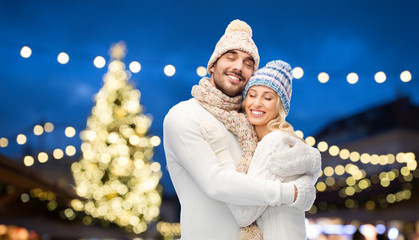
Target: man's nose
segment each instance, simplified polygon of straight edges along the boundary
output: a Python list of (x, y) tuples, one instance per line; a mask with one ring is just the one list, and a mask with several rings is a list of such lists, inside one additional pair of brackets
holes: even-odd
[(237, 60), (233, 63), (234, 65), (233, 64), (233, 69), (234, 69), (241, 72), (243, 67), (243, 62), (241, 60)]

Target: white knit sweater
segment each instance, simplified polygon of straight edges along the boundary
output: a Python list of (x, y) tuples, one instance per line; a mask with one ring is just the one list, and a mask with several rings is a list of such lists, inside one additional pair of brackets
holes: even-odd
[(203, 138), (199, 129), (201, 121), (210, 121), (221, 128), (228, 137), (230, 151), (237, 164), (241, 156), (240, 148), (236, 136), (226, 130), (223, 124), (207, 111), (194, 99), (190, 99), (173, 107), (166, 116), (164, 122), (164, 134), (163, 139), (168, 170), (181, 204), (181, 231), (183, 240), (195, 239), (206, 240), (232, 240), (237, 239), (239, 226), (225, 203), (250, 206), (277, 206), (292, 203), (294, 196), (294, 189), (293, 184), (261, 179), (224, 168), (217, 159), (211, 148)]
[[(276, 151), (282, 151), (290, 148), (283, 141), (284, 137), (288, 134), (281, 131), (273, 131), (265, 136), (258, 144), (248, 171), (248, 175), (270, 180), (279, 180), (284, 183), (291, 182), (293, 183), (298, 182), (298, 190), (299, 196), (296, 202), (289, 205), (274, 206), (270, 207), (250, 206), (234, 206), (230, 205), (229, 207), (240, 226), (247, 226), (256, 221), (262, 232), (264, 240), (290, 239), (297, 240), (301, 240), (306, 239), (305, 216), (305, 211), (311, 208), (315, 197), (315, 191), (314, 184), (317, 180), (320, 170), (320, 155), (316, 153), (317, 149), (312, 148), (311, 154), (312, 164), (313, 167), (310, 174), (288, 176), (289, 177), (280, 177), (271, 173), (268, 162), (271, 158), (271, 154)], [(303, 162), (297, 162), (296, 158), (289, 161), (294, 161), (292, 165), (303, 168), (302, 164), (308, 164)], [(224, 167), (232, 169), (231, 165), (223, 159)], [(302, 195), (311, 197), (306, 198), (302, 198)]]

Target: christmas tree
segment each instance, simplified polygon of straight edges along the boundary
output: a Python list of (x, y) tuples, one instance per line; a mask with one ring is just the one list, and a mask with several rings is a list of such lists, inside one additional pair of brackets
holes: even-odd
[(122, 60), (125, 55), (125, 44), (121, 42), (111, 48), (111, 59), (108, 67), (108, 71), (104, 76), (104, 84), (95, 97), (95, 105), (92, 109), (91, 115), (87, 121), (87, 128), (81, 132), (82, 143), (81, 147), (82, 155), (78, 162), (73, 163), (72, 170), (76, 185), (76, 193), (86, 201), (74, 200), (70, 203), (75, 211), (83, 211), (94, 218), (112, 222), (136, 233), (144, 232), (147, 228), (147, 224), (158, 218), (161, 201), (161, 189), (159, 182), (162, 174), (160, 164), (151, 160), (154, 147), (160, 144), (160, 139), (156, 136), (150, 137), (146, 135), (151, 124), (151, 119), (143, 113), (143, 109), (140, 103), (140, 91), (136, 89), (128, 82), (130, 74), (126, 69)]

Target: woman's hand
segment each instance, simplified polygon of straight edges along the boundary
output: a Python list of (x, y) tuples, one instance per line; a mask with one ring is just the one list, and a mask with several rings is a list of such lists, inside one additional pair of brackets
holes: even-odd
[(285, 135), (283, 141), (284, 139), (284, 144), (288, 144), (289, 148), (283, 148), (279, 151), (275, 151), (271, 154), (271, 158), (268, 162), (268, 167), (271, 172), (276, 175), (285, 177), (288, 176), (300, 174), (312, 174), (316, 172), (320, 169), (321, 165), (321, 157), (320, 152), (316, 149), (297, 139), (289, 135)]

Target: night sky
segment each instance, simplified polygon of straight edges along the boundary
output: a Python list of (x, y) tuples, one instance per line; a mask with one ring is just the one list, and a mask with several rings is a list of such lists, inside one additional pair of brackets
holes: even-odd
[[(72, 126), (79, 132), (84, 129), (93, 104), (93, 95), (99, 91), (107, 67), (99, 69), (93, 65), (93, 60), (97, 55), (109, 59), (108, 50), (112, 44), (122, 40), (126, 43), (128, 51), (124, 62), (139, 61), (142, 67), (140, 73), (132, 73), (131, 82), (142, 92), (141, 103), (145, 108), (145, 113), (154, 116), (150, 134), (162, 137), (162, 124), (164, 116), (173, 105), (190, 97), (191, 87), (201, 79), (196, 73), (196, 67), (206, 66), (216, 44), (231, 20), (238, 19), (246, 21), (253, 28), (253, 38), (258, 47), (261, 59), (261, 66), (274, 59), (280, 59), (304, 70), (304, 77), (294, 80), (290, 114), (287, 120), (307, 136), (316, 134), (331, 122), (392, 101), (401, 96), (409, 96), (414, 105), (419, 105), (419, 67), (419, 1), (361, 0), (342, 1), (338, 0), (260, 1), (183, 0), (171, 1), (79, 0), (41, 1), (12, 0), (0, 0), (0, 137), (7, 137), (10, 142), (8, 147), (0, 149), (0, 153), (20, 161), (27, 147), (17, 145), (15, 139), (17, 134), (24, 133), (29, 136), (27, 145), (34, 149), (51, 149), (71, 144), (80, 147), (80, 140), (77, 136), (71, 139), (64, 137), (63, 131), (66, 126)], [(31, 132), (34, 125), (43, 121), (53, 122), (57, 130), (41, 140)], [(69, 54), (71, 60), (65, 65), (57, 63), (57, 54), (63, 51)], [(168, 64), (176, 66), (176, 74), (170, 78), (163, 74), (163, 67)], [(153, 159), (165, 165), (164, 152), (161, 144), (157, 149)], [(168, 175), (165, 170), (162, 182), (166, 193), (173, 194)], [(20, 48), (28, 45), (32, 50), (32, 57), (25, 59), (20, 56)], [(374, 74), (382, 70), (387, 76), (386, 82), (379, 84), (374, 81)], [(351, 86), (346, 80), (346, 75), (352, 72), (359, 74), (359, 81)], [(412, 73), (412, 81), (405, 83), (400, 80), (400, 73), (406, 70)], [(329, 73), (330, 80), (323, 84), (316, 79), (320, 72)]]

